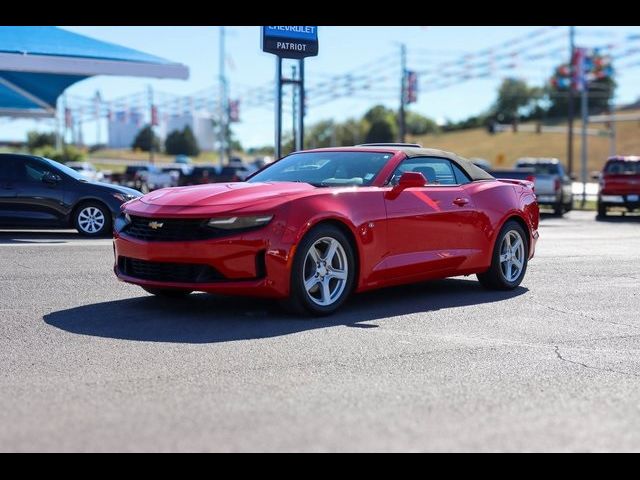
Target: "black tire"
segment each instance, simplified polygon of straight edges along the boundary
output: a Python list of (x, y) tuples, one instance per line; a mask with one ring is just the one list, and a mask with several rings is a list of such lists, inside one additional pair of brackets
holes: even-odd
[(182, 298), (189, 295), (193, 292), (188, 290), (172, 289), (154, 288), (146, 287), (142, 287), (146, 292), (152, 295), (160, 297), (169, 298)]
[(607, 210), (606, 206), (599, 202), (598, 205), (598, 217), (605, 218), (607, 215)]
[(564, 208), (565, 212), (569, 212), (573, 210), (573, 201), (572, 197), (570, 197), (568, 203), (565, 204)]
[(559, 217), (563, 216), (564, 212), (564, 206), (561, 201), (560, 203), (554, 204), (553, 211), (555, 216), (559, 216)]
[[(491, 267), (484, 273), (477, 274), (478, 281), (486, 288), (494, 290), (512, 290), (519, 286), (525, 276), (528, 264), (528, 258), (529, 254), (528, 247), (528, 235), (519, 223), (510, 219), (502, 228), (496, 240), (492, 257)], [(506, 278), (501, 268), (500, 255), (500, 250), (505, 236), (513, 231), (517, 232), (523, 241), (524, 253), (523, 266), (517, 278), (511, 281)]]
[[(80, 205), (74, 210), (73, 217), (74, 228), (82, 235), (88, 237), (103, 237), (112, 236), (112, 215), (110, 210), (105, 204), (98, 202), (85, 202)], [(96, 223), (87, 222), (87, 214), (91, 212), (100, 212), (93, 217), (97, 219), (102, 218), (102, 223), (94, 222)], [(99, 224), (100, 228), (96, 229)]]
[[(305, 315), (321, 316), (331, 315), (341, 307), (348, 298), (353, 289), (356, 276), (356, 263), (354, 253), (354, 248), (347, 236), (338, 228), (329, 224), (320, 224), (307, 233), (303, 238), (298, 246), (292, 267), (290, 289), (290, 297), (280, 302), (283, 307), (290, 313)], [(319, 305), (312, 300), (304, 285), (304, 270), (310, 248), (324, 237), (336, 240), (341, 246), (346, 257), (346, 262), (348, 269), (346, 281), (340, 295), (329, 305)]]

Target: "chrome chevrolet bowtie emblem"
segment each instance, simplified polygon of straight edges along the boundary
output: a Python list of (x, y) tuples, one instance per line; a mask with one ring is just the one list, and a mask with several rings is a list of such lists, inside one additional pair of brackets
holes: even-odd
[(148, 224), (148, 225), (151, 229), (156, 230), (161, 228), (165, 225), (162, 223), (154, 221), (153, 221)]

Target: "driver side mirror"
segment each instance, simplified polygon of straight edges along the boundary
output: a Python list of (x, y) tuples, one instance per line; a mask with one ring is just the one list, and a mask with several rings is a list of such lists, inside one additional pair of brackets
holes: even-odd
[(54, 185), (60, 182), (63, 179), (58, 175), (50, 172), (46, 172), (43, 176), (42, 178), (42, 182), (49, 185)]
[(401, 176), (396, 185), (395, 184), (389, 194), (390, 198), (395, 198), (404, 190), (408, 188), (415, 188), (424, 187), (427, 183), (427, 181), (423, 174), (419, 172), (404, 172)]

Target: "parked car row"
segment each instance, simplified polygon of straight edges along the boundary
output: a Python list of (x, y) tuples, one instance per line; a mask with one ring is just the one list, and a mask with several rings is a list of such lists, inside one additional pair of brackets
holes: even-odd
[[(556, 215), (562, 215), (572, 209), (573, 199), (572, 180), (566, 173), (562, 164), (558, 159), (546, 158), (522, 158), (517, 161), (514, 169), (506, 169), (494, 170), (486, 160), (480, 159), (473, 159), (473, 163), (489, 172), (496, 178), (523, 180), (534, 181), (535, 191), (540, 206), (551, 207)], [(599, 180), (597, 207), (599, 217), (606, 217), (611, 208), (628, 212), (640, 210), (640, 156), (613, 156), (608, 159), (602, 171), (596, 176)]]
[(162, 188), (197, 185), (201, 184), (243, 181), (265, 165), (257, 162), (247, 164), (238, 159), (232, 159), (227, 166), (209, 165), (197, 165), (186, 162), (160, 165), (142, 164), (129, 165), (123, 174), (112, 174), (109, 179), (111, 183), (127, 186), (141, 191), (145, 193)]
[(573, 200), (572, 181), (565, 171), (561, 162), (554, 158), (537, 158), (526, 157), (517, 160), (514, 169), (492, 169), (489, 163), (482, 159), (474, 159), (474, 164), (484, 169), (496, 178), (520, 180), (527, 180), (533, 183), (539, 206), (551, 208), (556, 216), (561, 216), (573, 208)]

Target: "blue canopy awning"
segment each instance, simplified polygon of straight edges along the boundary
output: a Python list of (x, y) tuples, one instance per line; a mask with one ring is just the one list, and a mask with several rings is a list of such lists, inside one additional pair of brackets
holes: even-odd
[(112, 75), (183, 79), (187, 79), (189, 75), (188, 67), (158, 57), (114, 44), (97, 40), (55, 27), (2, 26), (0, 30), (0, 116), (54, 116), (57, 99), (64, 90), (74, 83), (94, 75)]

